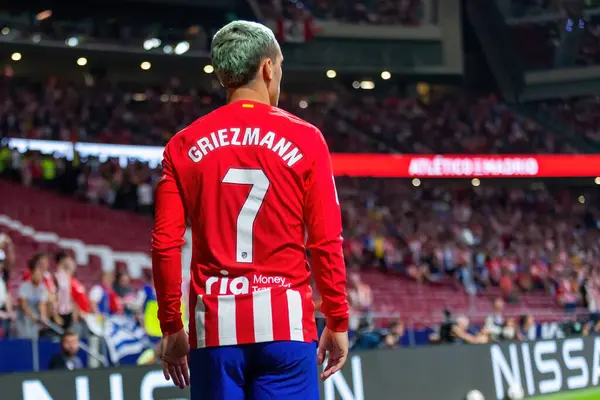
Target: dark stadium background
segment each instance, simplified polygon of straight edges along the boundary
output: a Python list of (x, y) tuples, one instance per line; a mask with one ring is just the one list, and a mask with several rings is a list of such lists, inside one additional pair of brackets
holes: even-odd
[[(600, 293), (600, 212), (598, 205), (600, 178), (600, 1), (591, 0), (109, 0), (105, 1), (8, 1), (0, 4), (0, 372), (1, 399), (174, 399), (188, 396), (164, 383), (156, 365), (156, 328), (152, 313), (148, 272), (154, 186), (159, 175), (160, 148), (185, 125), (225, 103), (225, 96), (214, 76), (208, 55), (211, 37), (223, 25), (237, 18), (265, 22), (278, 35), (285, 58), (281, 106), (321, 128), (332, 153), (344, 221), (345, 253), (349, 278), (352, 355), (346, 368), (323, 386), (324, 399), (480, 399), (476, 390), (488, 400), (522, 393), (531, 399), (596, 399)], [(79, 355), (85, 370), (47, 371), (51, 357), (58, 353), (62, 319), (23, 331), (18, 303), (29, 261), (44, 253), (50, 275), (56, 271), (55, 254), (63, 248), (77, 265), (73, 287), (74, 326), (81, 340)], [(95, 312), (101, 297), (116, 315), (99, 321)], [(535, 397), (558, 392), (558, 397)]]

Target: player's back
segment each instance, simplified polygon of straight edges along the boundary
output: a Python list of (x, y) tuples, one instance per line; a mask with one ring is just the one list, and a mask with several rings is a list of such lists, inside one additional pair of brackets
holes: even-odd
[[(306, 262), (304, 204), (305, 186), (313, 160), (311, 150), (322, 137), (316, 128), (280, 109), (259, 103), (241, 101), (227, 105), (200, 119), (176, 135), (168, 145), (167, 152), (171, 158), (182, 199), (192, 226), (191, 307), (200, 295), (200, 323), (205, 325), (205, 335), (199, 334), (198, 346), (251, 343), (274, 340), (313, 340), (315, 336), (311, 292), (309, 282), (310, 273)], [(235, 328), (239, 324), (254, 325), (254, 332)], [(231, 323), (223, 323), (224, 310), (229, 308)], [(214, 320), (214, 333), (209, 327)]]

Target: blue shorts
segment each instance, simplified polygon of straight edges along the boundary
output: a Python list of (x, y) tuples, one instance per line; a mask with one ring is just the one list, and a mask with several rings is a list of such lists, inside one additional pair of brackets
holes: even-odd
[(311, 343), (288, 341), (281, 341), (233, 346), (214, 347), (191, 350), (190, 355), (191, 385), (191, 400), (268, 400), (272, 399), (301, 400), (319, 400), (318, 372), (316, 357), (316, 342)]

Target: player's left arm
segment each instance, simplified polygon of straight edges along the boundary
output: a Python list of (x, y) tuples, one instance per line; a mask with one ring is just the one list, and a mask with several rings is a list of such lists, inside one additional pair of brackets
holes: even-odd
[(329, 151), (321, 132), (316, 132), (317, 138), (315, 144), (311, 150), (314, 154), (312, 168), (306, 183), (305, 193), (304, 216), (308, 231), (307, 246), (311, 253), (311, 263), (317, 288), (321, 296), (321, 310), (327, 318), (327, 327), (334, 332), (344, 332), (348, 330), (349, 307), (346, 292), (346, 269), (342, 249), (342, 227), (340, 206), (335, 184)]
[(152, 269), (158, 304), (158, 317), (163, 335), (169, 335), (180, 331), (183, 327), (181, 312), (181, 289), (182, 279), (181, 248), (184, 243), (184, 237), (186, 226), (185, 208), (175, 176), (168, 145), (164, 152), (163, 165), (163, 172), (156, 189), (155, 214), (155, 225), (152, 235)]

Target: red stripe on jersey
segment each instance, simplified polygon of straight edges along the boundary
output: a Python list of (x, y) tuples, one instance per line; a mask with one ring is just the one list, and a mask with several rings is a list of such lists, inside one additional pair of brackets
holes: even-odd
[(285, 292), (278, 292), (277, 298), (272, 299), (273, 309), (273, 319), (274, 341), (285, 341), (291, 339), (290, 330), (290, 319), (288, 303)]
[[(203, 296), (202, 300), (204, 304), (206, 312), (204, 314), (205, 338), (205, 344), (207, 347), (216, 346), (220, 345), (219, 335), (219, 331), (218, 296)], [(234, 318), (231, 315), (230, 318)]]
[(251, 343), (255, 341), (254, 316), (254, 309), (253, 302), (248, 299), (245, 295), (240, 301), (236, 301), (236, 314), (235, 316), (237, 332), (236, 331), (238, 343)]

